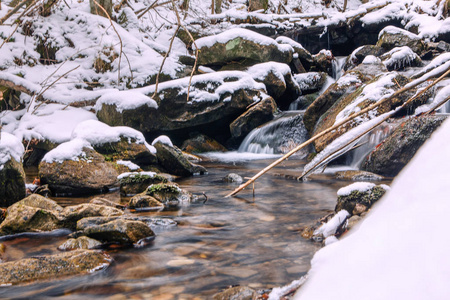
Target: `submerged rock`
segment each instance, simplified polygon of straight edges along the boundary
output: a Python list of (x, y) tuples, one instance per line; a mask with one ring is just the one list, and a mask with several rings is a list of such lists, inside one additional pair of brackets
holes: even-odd
[(99, 251), (89, 250), (74, 250), (76, 251), (65, 252), (60, 254), (30, 258), (0, 264), (0, 285), (4, 285), (24, 283), (40, 280), (53, 280), (68, 276), (79, 275), (86, 275), (105, 268), (109, 266), (112, 260), (109, 256)]
[(367, 171), (372, 172), (386, 176), (396, 176), (411, 159), (420, 147), (442, 123), (447, 118), (442, 116), (424, 116), (420, 117), (414, 117), (409, 119), (404, 122), (393, 131), (391, 135), (387, 138), (372, 152), (368, 156), (362, 163), (361, 168)]
[(181, 150), (176, 147), (160, 141), (157, 141), (154, 145), (157, 150), (157, 154), (158, 160), (161, 166), (165, 169), (171, 174), (182, 176), (191, 176), (197, 174), (204, 174), (207, 172), (205, 168), (199, 165), (194, 164), (189, 161), (183, 154)]
[(73, 238), (69, 239), (58, 247), (58, 250), (65, 251), (70, 251), (78, 249), (96, 249), (100, 247), (101, 247), (102, 243), (94, 239), (85, 236), (81, 236), (81, 237), (75, 239)]
[(256, 299), (258, 295), (256, 291), (249, 287), (243, 286), (235, 286), (237, 287), (232, 287), (222, 292), (213, 295), (213, 300), (252, 300)]
[(233, 183), (237, 183), (239, 184), (243, 182), (243, 178), (239, 175), (235, 173), (231, 173), (227, 175), (223, 178), (224, 183), (225, 182)]
[(384, 177), (371, 172), (356, 170), (348, 170), (346, 171), (340, 171), (335, 173), (336, 178), (339, 179), (349, 180), (360, 181), (364, 181), (369, 180), (371, 181), (382, 180), (385, 178)]
[(117, 177), (118, 173), (113, 164), (106, 162), (104, 157), (92, 149), (85, 147), (82, 154), (75, 160), (65, 160), (61, 162), (54, 161), (50, 162), (43, 160), (39, 165), (39, 174), (42, 184), (48, 184), (53, 193), (57, 194), (72, 195), (92, 194), (106, 192), (111, 188), (118, 185)]

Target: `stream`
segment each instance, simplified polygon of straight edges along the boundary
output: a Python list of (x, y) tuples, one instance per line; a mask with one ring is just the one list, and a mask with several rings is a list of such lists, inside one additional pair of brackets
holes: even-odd
[[(233, 171), (244, 177), (252, 176), (274, 159), (244, 160), (248, 158), (262, 157), (255, 154), (228, 153), (216, 156), (222, 161), (206, 160), (202, 163), (209, 171), (208, 175), (185, 178), (177, 181), (181, 187), (199, 196), (205, 193), (209, 199), (205, 202), (201, 201), (174, 210), (159, 212), (139, 212), (138, 215), (170, 218), (178, 221), (178, 226), (154, 227), (157, 237), (151, 245), (138, 249), (108, 249), (108, 253), (114, 260), (113, 264), (106, 270), (89, 275), (19, 286), (0, 287), (0, 298), (43, 298), (56, 297), (64, 299), (106, 298), (115, 295), (113, 299), (146, 299), (210, 299), (212, 295), (232, 285), (248, 285), (258, 290), (284, 285), (306, 274), (309, 269), (311, 257), (321, 246), (300, 237), (301, 230), (334, 209), (337, 190), (352, 182), (335, 180), (331, 174), (314, 175), (309, 181), (301, 182), (276, 175), (276, 173), (299, 176), (306, 161), (298, 159), (290, 159), (271, 171), (256, 182), (254, 198), (250, 187), (240, 193), (238, 197), (224, 198), (226, 194), (236, 188), (237, 184), (223, 182), (222, 178)], [(19, 235), (13, 239), (0, 241), (6, 245), (5, 259), (9, 261), (27, 257), (58, 253), (57, 247), (66, 239), (67, 230), (44, 235)], [(94, 197), (84, 198), (54, 198), (63, 206), (86, 202)], [(102, 196), (125, 204), (128, 199), (121, 199), (117, 191)]]

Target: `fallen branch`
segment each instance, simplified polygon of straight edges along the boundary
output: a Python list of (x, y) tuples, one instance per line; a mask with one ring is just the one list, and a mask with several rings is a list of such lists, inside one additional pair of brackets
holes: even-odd
[(28, 3), (29, 2), (31, 2), (31, 0), (23, 0), (18, 4), (11, 10), (2, 18), (0, 20), (0, 25), (3, 25), (6, 20), (8, 19), (22, 7)]
[[(295, 148), (262, 170), (245, 183), (241, 185), (236, 189), (224, 197), (229, 197), (235, 195), (260, 177), (271, 169), (279, 164), (306, 146), (328, 133), (339, 128), (341, 126), (347, 123), (357, 117), (364, 114), (377, 107), (405, 92), (417, 86), (425, 81), (426, 79), (419, 80), (419, 79), (413, 82), (412, 82), (403, 88), (396, 91), (390, 95), (384, 98), (362, 110), (349, 116), (331, 127), (321, 132), (316, 135)], [(424, 93), (425, 91), (433, 86), (450, 74), (450, 66), (445, 73), (426, 88), (404, 103), (401, 107), (406, 107), (406, 105), (410, 103)]]

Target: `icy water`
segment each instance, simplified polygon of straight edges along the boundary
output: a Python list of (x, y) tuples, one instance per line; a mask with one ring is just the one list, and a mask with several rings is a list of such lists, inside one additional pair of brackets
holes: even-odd
[[(211, 299), (212, 295), (231, 285), (248, 285), (257, 289), (263, 289), (283, 285), (301, 277), (308, 271), (313, 254), (320, 246), (300, 237), (301, 229), (332, 210), (336, 201), (336, 191), (351, 182), (333, 180), (332, 174), (316, 176), (305, 183), (274, 175), (278, 173), (300, 176), (304, 162), (299, 160), (289, 160), (257, 181), (254, 198), (250, 187), (233, 198), (223, 197), (239, 185), (223, 182), (222, 178), (231, 171), (242, 176), (252, 176), (273, 160), (239, 162), (232, 158), (226, 162), (203, 162), (209, 171), (209, 175), (192, 177), (177, 181), (182, 187), (198, 195), (205, 193), (209, 199), (204, 203), (200, 202), (171, 211), (137, 213), (141, 215), (172, 218), (178, 222), (179, 226), (154, 228), (157, 236), (153, 243), (146, 248), (136, 249), (116, 249), (107, 251), (114, 260), (113, 264), (106, 270), (87, 276), (58, 279), (48, 282), (0, 288), (0, 298), (21, 298), (46, 299), (52, 297), (64, 299)], [(56, 247), (66, 239), (67, 232), (58, 232), (51, 236), (21, 236), (1, 242), (6, 245), (6, 260), (10, 261), (26, 257), (57, 253)], [(62, 206), (90, 201), (86, 198), (56, 198)], [(110, 200), (123, 201), (116, 192), (106, 195)]]

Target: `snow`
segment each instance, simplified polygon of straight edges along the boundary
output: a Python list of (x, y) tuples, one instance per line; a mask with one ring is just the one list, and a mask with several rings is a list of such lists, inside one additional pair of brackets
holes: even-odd
[(148, 176), (152, 178), (157, 175), (157, 173), (148, 171), (145, 171), (141, 172), (127, 172), (120, 174), (117, 178), (118, 180), (129, 177), (144, 176)]
[(411, 65), (413, 61), (420, 58), (412, 49), (407, 46), (402, 46), (404, 47), (397, 47), (384, 54), (383, 56), (387, 56), (390, 57), (386, 60), (382, 63), (388, 68), (400, 69)]
[(343, 209), (334, 215), (328, 222), (324, 224), (320, 227), (314, 232), (314, 235), (318, 235), (322, 234), (324, 238), (326, 238), (335, 234), (338, 228), (350, 215), (348, 211)]
[(24, 147), (19, 139), (13, 135), (6, 132), (1, 132), (0, 141), (0, 170), (2, 170), (5, 164), (12, 158), (18, 162), (21, 162), (21, 159), (25, 151)]
[(378, 57), (371, 55), (367, 55), (369, 56), (366, 56), (362, 62), (362, 64), (370, 65), (371, 64), (376, 64), (381, 63), (380, 57), (379, 59)]
[(302, 91), (310, 89), (310, 88), (315, 86), (316, 82), (318, 82), (322, 77), (320, 73), (318, 72), (309, 72), (307, 73), (295, 74), (294, 77), (295, 82), (299, 85), (299, 87)]
[(251, 75), (254, 80), (263, 81), (267, 76), (270, 73), (274, 74), (280, 81), (286, 84), (284, 77), (291, 73), (290, 67), (287, 64), (275, 62), (268, 62), (266, 63), (257, 64), (252, 66), (247, 69), (247, 73)]
[(118, 112), (123, 112), (123, 110), (127, 110), (134, 109), (141, 106), (146, 105), (151, 108), (157, 109), (158, 105), (156, 101), (149, 97), (143, 94), (136, 91), (115, 91), (113, 92), (105, 93), (97, 100), (95, 108), (97, 111), (101, 109), (103, 105), (115, 105)]
[(395, 35), (399, 34), (400, 35), (406, 36), (413, 40), (419, 40), (420, 38), (419, 36), (413, 33), (403, 29), (393, 26), (388, 26), (383, 29), (380, 32), (378, 36), (380, 38), (386, 33), (388, 34)]
[(154, 141), (150, 144), (153, 146), (157, 143), (159, 142), (170, 147), (174, 147), (172, 142), (169, 137), (165, 135), (162, 135), (153, 140)]
[[(448, 85), (439, 90), (432, 102), (424, 107), (425, 111), (428, 111), (436, 109), (443, 104), (442, 101), (443, 103), (446, 99), (448, 101), (450, 98), (450, 85)], [(417, 113), (416, 114), (424, 112), (424, 111), (417, 110), (422, 107), (418, 107), (415, 113)]]
[(117, 163), (117, 164), (126, 166), (129, 169), (133, 171), (138, 169), (141, 167), (137, 165), (130, 161), (120, 160), (119, 160), (115, 162)]
[(357, 182), (342, 188), (338, 190), (337, 195), (340, 196), (346, 196), (350, 195), (353, 191), (364, 193), (372, 189), (375, 185), (374, 183), (364, 182)]
[(78, 161), (82, 158), (88, 160), (86, 157), (86, 153), (83, 150), (83, 148), (92, 148), (89, 142), (85, 140), (77, 138), (67, 142), (61, 144), (47, 153), (43, 158), (42, 161), (49, 163), (58, 162), (56, 163), (61, 163), (66, 160)]
[(450, 120), (446, 120), (443, 124), (419, 150), (411, 161), (394, 180), (390, 191), (376, 203), (360, 226), (351, 230), (349, 234), (339, 241), (318, 251), (313, 258), (308, 280), (304, 286), (298, 291), (294, 299), (299, 300), (320, 300), (324, 299), (344, 300), (361, 299), (362, 294), (366, 300), (379, 299), (406, 299), (411, 300), (434, 299), (450, 299), (450, 287), (447, 281), (450, 275), (450, 261), (447, 257), (450, 244), (446, 222), (450, 209), (448, 198), (448, 187), (450, 162), (447, 158), (450, 148)]

